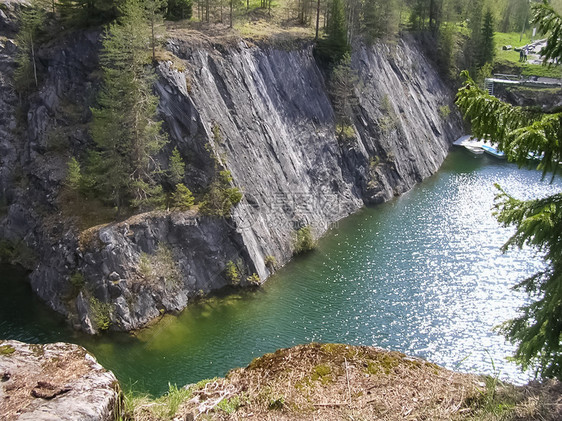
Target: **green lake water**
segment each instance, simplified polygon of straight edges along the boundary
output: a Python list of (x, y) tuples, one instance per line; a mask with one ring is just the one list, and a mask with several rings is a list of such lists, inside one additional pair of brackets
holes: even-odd
[(168, 382), (181, 385), (224, 374), (230, 369), (246, 365), (255, 357), (280, 348), (313, 341), (372, 345), (403, 352), (463, 371), (494, 374), (494, 369), (505, 379), (519, 384), (531, 378), (505, 359), (514, 349), (492, 330), (494, 326), (515, 315), (517, 308), (526, 301), (526, 294), (512, 291), (510, 287), (542, 266), (539, 258), (530, 250), (501, 253), (500, 248), (512, 231), (500, 227), (491, 214), (496, 182), (520, 199), (542, 196), (561, 190), (562, 184), (558, 179), (552, 184), (542, 181), (540, 172), (521, 169), (505, 162), (456, 150), (452, 152), (439, 172), (402, 196), (386, 204), (363, 210), (339, 223), (320, 242), (317, 250), (288, 264), (258, 290), (219, 295), (189, 306), (179, 317), (168, 316), (154, 326), (135, 335), (115, 334), (92, 338), (70, 330), (63, 321), (33, 297), (22, 273), (13, 268), (0, 268), (0, 338), (31, 342), (70, 341), (81, 344), (91, 351), (105, 367), (113, 370), (124, 386), (159, 395), (167, 390)]

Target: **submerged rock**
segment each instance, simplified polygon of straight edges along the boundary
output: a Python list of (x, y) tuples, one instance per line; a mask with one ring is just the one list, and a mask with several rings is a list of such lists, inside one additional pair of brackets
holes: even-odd
[(69, 420), (76, 421), (112, 421), (116, 418), (121, 395), (119, 385), (113, 373), (105, 369), (83, 348), (77, 345), (65, 343), (58, 343), (42, 345), (27, 344), (13, 340), (0, 342), (0, 420), (35, 421)]

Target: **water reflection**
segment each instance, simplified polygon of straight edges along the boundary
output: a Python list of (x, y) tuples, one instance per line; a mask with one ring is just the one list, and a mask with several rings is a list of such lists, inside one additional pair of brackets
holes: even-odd
[[(261, 289), (213, 298), (189, 307), (179, 318), (167, 317), (157, 325), (136, 335), (114, 335), (99, 338), (73, 337), (89, 349), (126, 384), (158, 394), (166, 390), (168, 382), (183, 384), (225, 373), (228, 369), (247, 364), (254, 357), (279, 348), (312, 341), (375, 345), (416, 355), (446, 366), (467, 371), (492, 373), (494, 364), (504, 378), (517, 382), (525, 382), (530, 377), (505, 359), (514, 349), (491, 329), (499, 323), (513, 316), (526, 298), (525, 294), (512, 291), (509, 286), (540, 268), (541, 264), (531, 251), (511, 251), (502, 255), (500, 248), (512, 231), (500, 227), (491, 214), (496, 182), (518, 197), (538, 197), (558, 191), (562, 185), (557, 181), (552, 185), (540, 181), (540, 173), (526, 170), (482, 156), (475, 158), (463, 152), (454, 152), (439, 173), (403, 196), (387, 204), (364, 210), (342, 222), (321, 242), (317, 251), (295, 261), (282, 270)], [(48, 324), (43, 327), (51, 333), (30, 335), (38, 340), (66, 339), (70, 334)], [(20, 328), (1, 326), (0, 336), (28, 338)]]

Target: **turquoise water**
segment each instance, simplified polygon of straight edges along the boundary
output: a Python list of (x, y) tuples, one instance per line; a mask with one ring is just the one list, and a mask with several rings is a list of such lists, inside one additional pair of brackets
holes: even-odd
[(167, 391), (168, 382), (182, 384), (224, 374), (231, 368), (246, 365), (255, 357), (282, 347), (313, 341), (374, 345), (422, 357), (450, 368), (479, 373), (500, 373), (500, 377), (520, 384), (531, 378), (505, 359), (514, 349), (491, 329), (516, 314), (517, 308), (527, 300), (525, 294), (512, 291), (509, 287), (542, 266), (532, 251), (513, 251), (503, 254), (499, 250), (512, 231), (500, 227), (491, 214), (496, 182), (518, 197), (527, 198), (559, 192), (562, 185), (558, 180), (551, 184), (540, 181), (541, 174), (484, 156), (475, 156), (463, 151), (453, 151), (438, 173), (399, 198), (380, 206), (363, 210), (339, 223), (319, 243), (318, 250), (295, 260), (281, 270), (260, 289), (213, 297), (191, 306), (178, 317), (167, 316), (158, 324), (135, 335), (117, 334), (93, 338), (70, 331), (61, 319), (56, 317), (32, 296), (22, 274), (6, 268), (1, 270), (0, 337), (36, 342), (60, 340), (77, 342), (85, 346), (128, 387), (157, 394)]

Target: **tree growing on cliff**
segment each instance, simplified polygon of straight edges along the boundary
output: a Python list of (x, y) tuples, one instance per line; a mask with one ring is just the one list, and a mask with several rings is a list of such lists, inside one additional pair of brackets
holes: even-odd
[(337, 134), (340, 138), (343, 138), (345, 130), (353, 124), (353, 108), (358, 102), (355, 92), (355, 87), (359, 79), (351, 67), (351, 57), (347, 53), (342, 60), (335, 66), (330, 74), (329, 85), (329, 90), (336, 118), (337, 130)]
[(104, 36), (100, 59), (103, 71), (103, 86), (98, 96), (98, 107), (92, 109), (93, 119), (90, 127), (93, 140), (98, 148), (90, 162), (91, 172), (104, 175), (96, 178), (96, 189), (119, 209), (131, 205), (135, 207), (158, 202), (162, 195), (162, 190), (154, 178), (159, 166), (153, 156), (161, 149), (166, 140), (161, 131), (161, 123), (156, 120), (157, 97), (152, 93), (152, 84), (155, 78), (154, 70), (150, 65), (150, 27), (147, 21), (143, 4), (138, 0), (127, 0), (120, 9), (122, 15), (118, 22), (110, 24)]
[(15, 89), (21, 94), (28, 92), (33, 87), (38, 88), (38, 81), (36, 55), (37, 45), (37, 36), (43, 25), (45, 18), (44, 12), (36, 1), (32, 1), (30, 7), (25, 8), (21, 11), (20, 24), (20, 29), (16, 39), (18, 46), (18, 52), (16, 56), (16, 68), (14, 72)]
[(382, 38), (387, 38), (396, 35), (398, 32), (399, 18), (399, 8), (397, 0), (373, 0), (364, 3), (364, 8), (363, 12), (365, 29), (369, 39), (372, 41)]
[[(514, 288), (526, 290), (532, 299), (531, 303), (522, 307), (519, 316), (505, 323), (501, 329), (509, 340), (518, 345), (514, 357), (523, 368), (534, 367), (541, 376), (562, 378), (562, 193), (535, 200), (519, 200), (500, 189), (495, 206), (497, 218), (503, 225), (516, 227), (516, 231), (503, 248), (533, 246), (543, 253), (546, 267), (518, 284)], [(562, 161), (562, 150), (559, 145), (562, 138), (562, 112), (543, 113), (507, 104), (479, 89), (466, 73), (467, 85), (458, 91), (457, 104), (471, 124), (474, 136), (491, 139), (511, 160), (525, 166), (530, 154), (541, 158), (539, 167), (545, 174), (557, 172)], [(545, 60), (554, 59), (562, 60), (562, 17), (546, 2), (534, 6), (534, 21), (542, 32), (549, 34), (547, 46), (543, 53)]]
[(316, 51), (320, 58), (325, 60), (332, 64), (337, 63), (348, 53), (350, 53), (351, 49), (347, 37), (347, 26), (343, 0), (332, 0), (328, 22), (325, 32), (326, 36), (318, 41), (316, 47)]

